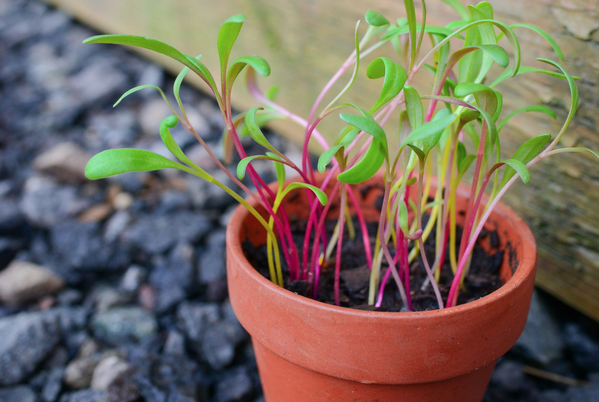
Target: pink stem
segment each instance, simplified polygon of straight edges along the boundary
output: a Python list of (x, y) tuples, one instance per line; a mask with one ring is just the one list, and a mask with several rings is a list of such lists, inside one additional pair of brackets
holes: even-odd
[[(309, 267), (308, 260), (309, 248), (310, 236), (312, 228), (318, 222), (321, 215), (317, 217), (317, 211), (320, 205), (319, 201), (313, 201), (311, 207), (310, 215), (309, 216), (306, 231), (304, 238), (303, 247), (303, 257), (302, 261), (303, 273), (303, 279), (308, 281), (308, 273)], [(325, 178), (322, 183), (320, 188), (324, 190), (336, 172), (337, 168), (333, 168)], [(315, 237), (317, 237), (319, 232), (317, 230), (315, 233)], [(329, 196), (329, 202), (331, 197)]]
[(380, 243), (384, 254), (389, 264), (391, 271), (399, 289), (401, 298), (407, 309), (408, 307), (407, 299), (404, 287), (394, 262), (393, 258), (390, 253), (385, 240), (385, 235), (384, 230), (386, 213), (389, 201), (390, 196), (390, 192), (391, 182), (388, 181), (385, 186), (385, 190), (379, 223), (379, 233)]
[(403, 259), (403, 263), (405, 271), (405, 276), (404, 285), (406, 289), (406, 295), (408, 303), (408, 307), (410, 311), (413, 311), (412, 298), (411, 300), (410, 269), (408, 257), (409, 255), (408, 245), (408, 241), (404, 239), (403, 244), (403, 251), (402, 255)]
[(358, 202), (354, 192), (350, 185), (346, 186), (350, 201), (353, 204), (355, 213), (359, 223), (361, 229), (363, 242), (366, 256), (367, 262), (369, 269), (372, 269), (373, 262), (372, 259), (372, 254), (369, 234), (364, 217), (362, 213), (361, 208)]
[[(487, 209), (487, 213), (482, 218), (473, 234), (465, 240), (461, 240), (467, 242), (464, 253), (460, 258), (459, 265), (452, 283), (448, 297), (446, 306), (451, 307), (456, 305), (461, 281), (461, 277), (469, 256), (472, 251), (482, 227), (488, 218), (489, 215), (499, 198), (503, 195), (506, 185), (498, 194), (496, 198), (495, 198), (491, 207)], [(476, 212), (479, 209), (483, 194), (492, 174), (490, 173), (485, 178), (475, 201), (473, 209), (473, 216), (477, 216)]]
[(341, 257), (343, 242), (343, 238), (345, 222), (346, 192), (342, 186), (341, 195), (340, 205), (339, 228), (339, 232), (337, 244), (335, 267), (334, 286), (334, 291), (335, 303), (338, 307), (340, 304), (340, 273)]
[(474, 204), (476, 197), (476, 191), (482, 167), (482, 161), (484, 156), (484, 152), (486, 144), (486, 122), (483, 120), (481, 135), (477, 157), (477, 161), (474, 173), (466, 216), (466, 226), (464, 229), (461, 240), (458, 260), (462, 259), (468, 240), (470, 237), (476, 214), (473, 209)]
[[(316, 299), (318, 295), (318, 288), (320, 273), (320, 268), (319, 259), (318, 255), (320, 250), (319, 241), (319, 237), (315, 235), (312, 251), (312, 263), (311, 268), (313, 271), (314, 278), (313, 291), (313, 298)], [(329, 197), (329, 201), (325, 207), (321, 216), (319, 220), (317, 230), (316, 228), (316, 233), (320, 233), (324, 228), (324, 224), (328, 211), (332, 204), (331, 200), (335, 198), (340, 187), (341, 182), (337, 182), (334, 188)]]

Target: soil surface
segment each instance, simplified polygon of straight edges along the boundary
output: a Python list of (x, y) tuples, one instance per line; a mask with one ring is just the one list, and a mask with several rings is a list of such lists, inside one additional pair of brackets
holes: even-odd
[[(499, 273), (505, 252), (497, 248), (497, 233), (484, 231), (474, 249), (471, 265), (458, 298), (458, 304), (464, 304), (488, 295), (503, 285)], [(344, 307), (372, 310), (376, 309), (367, 303), (371, 270), (368, 268), (360, 226), (354, 217), (354, 227), (357, 233), (354, 239), (345, 238), (342, 250), (342, 259), (340, 267), (340, 305)], [(438, 303), (432, 285), (425, 286), (427, 275), (420, 256), (410, 265), (410, 283), (413, 311), (421, 311), (438, 309)], [(321, 272), (317, 300), (334, 305), (335, 251), (331, 258), (327, 260)], [(390, 276), (386, 286), (382, 305), (375, 310), (393, 312), (406, 311), (393, 278)], [(248, 259), (264, 277), (269, 277), (265, 245), (257, 248), (247, 240), (244, 245), (244, 251)], [(451, 269), (449, 257), (449, 244), (447, 246), (439, 284), (439, 289), (444, 302), (446, 302), (454, 275)], [(287, 267), (283, 262), (285, 288), (306, 297), (312, 298), (313, 290), (311, 282), (298, 280), (290, 281)], [(298, 251), (302, 248), (307, 221), (291, 222), (291, 227)], [(430, 265), (434, 261), (436, 245), (435, 238), (429, 238), (425, 243), (425, 251)], [(371, 223), (368, 227), (371, 249), (374, 251), (377, 226)], [(495, 247), (487, 251), (480, 245), (480, 241), (488, 236), (492, 238), (491, 242)], [(336, 222), (333, 220), (326, 222), (327, 238), (331, 238)], [(389, 268), (388, 263), (383, 258), (381, 277)], [(395, 257), (395, 246), (389, 243), (390, 254)], [(457, 233), (459, 239), (463, 230), (459, 227)], [(456, 245), (456, 256), (459, 251), (459, 241)]]

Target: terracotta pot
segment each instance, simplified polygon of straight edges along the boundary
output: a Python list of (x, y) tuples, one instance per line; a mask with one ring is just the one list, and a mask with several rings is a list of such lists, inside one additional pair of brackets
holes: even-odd
[[(498, 233), (501, 246), (506, 250), (501, 275), (507, 281), (499, 290), (474, 302), (443, 310), (403, 313), (368, 312), (333, 306), (306, 298), (276, 286), (257, 272), (247, 261), (242, 250), (242, 243), (248, 238), (256, 244), (264, 243), (265, 234), (256, 220), (242, 206), (236, 210), (227, 229), (227, 261), (229, 292), (232, 306), (241, 323), (251, 334), (266, 402), (328, 402), (337, 401), (420, 402), (427, 401), (481, 402), (497, 359), (508, 351), (518, 339), (525, 325), (534, 283), (536, 256), (536, 244), (528, 227), (509, 207), (499, 204), (487, 225)], [(289, 216), (306, 217), (305, 191), (299, 191), (297, 197), (290, 197), (286, 207)], [(381, 191), (370, 191), (364, 204), (369, 216), (377, 215), (373, 205)], [(459, 188), (458, 210), (463, 209), (469, 195), (467, 188)]]

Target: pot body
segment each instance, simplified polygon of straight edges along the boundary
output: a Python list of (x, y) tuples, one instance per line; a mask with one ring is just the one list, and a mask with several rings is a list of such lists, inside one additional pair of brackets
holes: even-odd
[[(276, 286), (257, 272), (245, 258), (241, 245), (247, 238), (259, 245), (265, 242), (265, 233), (255, 218), (241, 206), (236, 210), (227, 229), (227, 268), (229, 291), (232, 306), (239, 320), (252, 337), (266, 402), (398, 402), (481, 402), (497, 359), (508, 351), (518, 339), (525, 325), (534, 284), (536, 253), (534, 238), (525, 223), (507, 206), (499, 204), (486, 226), (497, 231), (500, 243), (505, 252), (501, 275), (506, 282), (500, 289), (474, 302), (443, 310), (403, 313), (369, 312), (333, 306), (306, 298)], [(376, 176), (365, 186), (370, 186), (363, 202), (366, 218), (376, 219), (378, 212), (373, 205), (381, 193), (382, 176)], [(306, 195), (302, 189), (284, 205), (290, 218), (305, 218), (308, 213)], [(465, 209), (469, 194), (467, 187), (459, 187), (457, 210)]]

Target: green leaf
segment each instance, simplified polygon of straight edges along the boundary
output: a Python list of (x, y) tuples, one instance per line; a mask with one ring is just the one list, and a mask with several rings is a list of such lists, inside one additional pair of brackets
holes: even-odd
[(485, 85), (476, 83), (469, 82), (465, 82), (457, 85), (454, 91), (454, 95), (459, 98), (462, 98), (480, 91), (489, 91), (493, 92), (494, 91)]
[[(434, 135), (424, 138), (422, 142), (422, 150), (427, 157), (430, 152), (439, 142), (443, 134), (447, 130), (442, 130)], [(442, 109), (433, 117), (431, 121), (436, 121), (446, 117), (451, 114), (449, 109)]]
[(402, 199), (399, 203), (399, 220), (400, 228), (406, 237), (409, 233), (409, 222), (408, 220), (409, 218), (407, 206), (404, 200)]
[(237, 59), (232, 63), (227, 73), (227, 86), (230, 90), (234, 82), (243, 69), (248, 65), (261, 75), (264, 76), (269, 76), (271, 71), (268, 62), (264, 59), (258, 56), (245, 56)]
[(157, 40), (139, 36), (127, 35), (101, 35), (87, 38), (83, 44), (94, 43), (117, 44), (143, 48), (157, 52), (178, 61), (188, 67), (202, 78), (216, 94), (218, 92), (213, 77), (205, 65), (194, 58), (177, 50), (173, 47)]
[(377, 12), (372, 10), (368, 10), (366, 13), (365, 18), (366, 21), (369, 25), (377, 27), (385, 26), (390, 24), (388, 20), (381, 14)]
[(406, 105), (406, 109), (410, 123), (411, 127), (416, 128), (420, 127), (424, 121), (424, 112), (422, 102), (420, 96), (417, 91), (413, 87), (409, 86), (404, 86), (404, 93)]
[[(434, 96), (425, 96), (429, 99), (434, 99), (459, 105), (463, 107), (473, 108), (477, 110), (482, 116), (487, 124), (489, 132), (491, 144), (495, 144), (497, 140), (497, 129), (495, 121), (491, 115), (484, 110), (481, 106), (475, 105), (470, 104), (458, 99), (448, 97)], [(472, 126), (467, 124), (464, 128), (470, 137), (471, 136), (473, 138), (473, 142), (476, 144), (476, 148), (478, 148), (478, 139), (476, 139), (476, 132), (468, 129)]]
[(122, 100), (133, 93), (134, 93), (140, 90), (149, 88), (156, 89), (160, 94), (165, 101), (170, 107), (170, 105), (164, 93), (161, 88), (158, 87), (153, 85), (142, 85), (133, 88), (124, 93), (117, 101), (113, 106), (114, 107), (121, 103)]
[(552, 36), (548, 33), (542, 29), (536, 26), (529, 24), (520, 23), (509, 26), (513, 29), (518, 28), (524, 28), (529, 29), (534, 31), (542, 37), (549, 43), (560, 60), (564, 61), (564, 56), (562, 51), (558, 44)]
[(414, 152), (417, 156), (420, 162), (423, 164), (426, 159), (426, 155), (424, 151), (416, 146), (411, 144), (408, 144), (408, 148), (409, 146)]
[(410, 66), (409, 70), (411, 71), (416, 58), (417, 41), (416, 30), (416, 20), (415, 9), (414, 5), (413, 0), (404, 0), (405, 8), (407, 16), (410, 35), (410, 45), (411, 49), (410, 58)]
[(574, 80), (572, 76), (559, 64), (551, 60), (542, 58), (538, 58), (537, 60), (551, 65), (559, 69), (563, 73), (567, 80), (570, 88), (571, 96), (571, 104), (569, 113), (560, 131), (556, 137), (555, 142), (559, 142), (561, 138), (564, 134), (571, 122), (573, 118), (577, 111), (579, 102), (579, 94), (578, 89)]
[(599, 159), (599, 154), (595, 152), (590, 149), (582, 147), (572, 147), (570, 148), (563, 148), (556, 150), (552, 151), (552, 154), (565, 153), (589, 153), (593, 156)]
[(341, 145), (334, 145), (327, 150), (323, 152), (319, 158), (318, 163), (318, 170), (321, 174), (322, 173), (326, 170), (327, 165), (331, 162), (337, 152), (343, 148), (343, 146)]
[(280, 88), (279, 86), (273, 85), (275, 86), (271, 86), (266, 92), (265, 90), (265, 97), (269, 100), (274, 102), (279, 92)]
[(546, 106), (540, 105), (533, 105), (524, 107), (515, 111), (509, 115), (504, 119), (501, 122), (498, 126), (498, 131), (501, 131), (504, 127), (512, 118), (521, 113), (528, 112), (538, 112), (543, 113), (555, 119), (557, 117), (553, 110)]
[[(189, 67), (184, 67), (178, 75), (173, 85), (173, 91), (175, 98), (177, 101), (182, 112), (183, 112), (184, 108), (182, 102), (180, 98), (180, 88), (183, 81), (186, 75), (190, 70)], [(198, 61), (201, 57), (201, 55), (199, 55), (195, 57)]]
[[(519, 161), (524, 164), (526, 164), (536, 157), (550, 140), (552, 136), (549, 134), (543, 134), (528, 140), (520, 146), (511, 159)], [(516, 172), (512, 167), (506, 167), (500, 186), (502, 187), (513, 177)]]
[(172, 115), (163, 119), (160, 125), (160, 133), (162, 141), (170, 152), (182, 162), (188, 165), (198, 172), (201, 177), (207, 180), (209, 177), (208, 173), (203, 170), (190, 160), (184, 153), (175, 141), (172, 136), (169, 129), (175, 127), (178, 122), (177, 116)]
[(260, 155), (251, 156), (244, 158), (238, 163), (236, 172), (239, 179), (242, 180), (245, 178), (246, 171), (249, 164), (253, 161), (257, 159), (262, 160), (270, 160), (274, 162), (280, 161), (280, 159), (272, 154), (270, 156)]
[(338, 180), (347, 184), (356, 184), (364, 182), (374, 176), (382, 166), (386, 158), (386, 153), (382, 143), (375, 138), (374, 137), (372, 142), (363, 158), (353, 166), (338, 175)]
[(483, 24), (492, 24), (499, 28), (504, 34), (510, 43), (515, 56), (515, 61), (512, 70), (512, 77), (517, 74), (520, 67), (521, 57), (521, 49), (517, 38), (508, 26), (498, 21), (490, 19), (481, 20), (472, 22), (459, 28), (453, 33), (435, 45), (428, 54), (427, 57), (437, 51), (444, 46), (446, 46), (451, 39), (459, 35), (461, 32), (468, 31)]
[(311, 190), (316, 196), (322, 205), (326, 205), (328, 201), (327, 195), (319, 188), (309, 184), (301, 182), (293, 182), (288, 185), (282, 193), (281, 196), (283, 198), (290, 192), (296, 189), (303, 188)]
[(367, 69), (367, 76), (372, 79), (380, 78), (384, 76), (384, 81), (382, 90), (375, 104), (370, 108), (371, 113), (377, 110), (392, 99), (401, 92), (404, 87), (407, 77), (405, 69), (389, 59), (385, 57), (379, 57), (370, 63)]
[(500, 94), (487, 86), (480, 84), (467, 82), (458, 84), (454, 90), (455, 95), (462, 98), (467, 96), (473, 94), (478, 105), (493, 117), (494, 122), (501, 112), (502, 98)]
[(385, 155), (387, 155), (388, 151), (388, 147), (386, 135), (384, 130), (374, 119), (369, 113), (361, 109), (363, 116), (359, 116), (351, 114), (342, 113), (338, 116), (346, 123), (352, 126), (373, 136), (376, 140), (380, 142), (383, 148)]
[(232, 48), (237, 38), (245, 20), (245, 16), (240, 14), (229, 17), (220, 28), (217, 41), (217, 45), (220, 63), (221, 74), (224, 82), (227, 69), (228, 62)]
[(494, 14), (492, 6), (489, 2), (485, 1), (482, 1), (475, 6), (477, 10), (479, 10), (483, 14), (485, 18), (492, 19), (494, 16)]
[(466, 155), (460, 162), (458, 165), (458, 179), (457, 177), (458, 181), (469, 168), (476, 159), (476, 155), (472, 154), (468, 155)]
[[(424, 33), (428, 33), (445, 37), (450, 35), (454, 32), (451, 29), (444, 27), (432, 25), (425, 25), (424, 29)], [(409, 33), (409, 26), (401, 26), (399, 27), (390, 28), (385, 34), (381, 35), (381, 40), (386, 40), (402, 35)], [(422, 31), (422, 24), (416, 24), (417, 31)], [(458, 37), (463, 39), (462, 35)]]
[(522, 162), (516, 159), (509, 159), (501, 162), (501, 164), (505, 164), (512, 168), (514, 171), (518, 173), (522, 180), (525, 184), (528, 184), (530, 180), (530, 173), (525, 164)]
[(464, 5), (458, 0), (441, 0), (453, 8), (460, 16), (463, 20), (469, 20), (470, 15), (469, 15), (468, 11)]
[[(421, 126), (413, 130), (411, 134), (403, 141), (402, 146), (422, 140), (426, 139), (426, 138), (439, 135), (456, 120), (457, 116), (452, 113), (441, 117), (425, 123)], [(444, 114), (443, 110), (447, 110), (448, 109), (443, 109), (436, 114), (442, 113)]]
[(151, 171), (169, 168), (173, 168), (189, 172), (193, 172), (192, 170), (165, 157), (149, 151), (134, 149), (113, 149), (101, 152), (90, 159), (85, 169), (85, 174), (88, 179), (93, 180), (104, 178), (118, 174), (129, 172), (146, 171)]
[(255, 107), (247, 112), (244, 125), (247, 129), (252, 139), (260, 145), (278, 154), (278, 153), (265, 137), (260, 128), (257, 122), (256, 117), (256, 111), (264, 109), (260, 107)]
[[(567, 79), (564, 75), (559, 73), (536, 68), (527, 66), (522, 66), (518, 71), (517, 75), (534, 72), (544, 74), (556, 78), (563, 79)], [(501, 83), (511, 76), (514, 76), (508, 71), (503, 71), (489, 86), (493, 88)], [(579, 77), (571, 77), (575, 80), (579, 80)]]
[(274, 160), (279, 158), (276, 154), (270, 152), (266, 152), (266, 155), (272, 157), (276, 175), (278, 181), (279, 187), (279, 191), (282, 191), (283, 186), (284, 186), (286, 175), (285, 168), (283, 164)]
[(354, 140), (361, 130), (355, 128), (346, 132), (340, 140), (338, 140), (339, 145), (341, 145), (345, 147), (349, 147), (349, 146)]
[[(257, 113), (255, 117), (256, 123), (258, 127), (262, 128), (270, 122), (274, 120), (285, 119), (284, 116), (276, 112), (265, 111), (264, 113)], [(241, 132), (240, 133), (241, 137), (247, 137), (250, 133), (247, 125), (243, 124), (241, 128)]]

